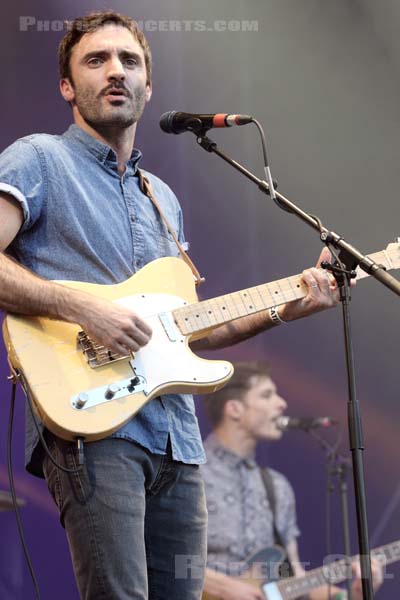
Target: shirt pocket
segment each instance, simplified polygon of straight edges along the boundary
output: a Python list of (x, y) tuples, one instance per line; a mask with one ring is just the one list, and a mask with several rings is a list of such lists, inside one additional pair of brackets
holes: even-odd
[[(178, 257), (180, 253), (177, 245), (172, 235), (168, 230), (166, 225), (163, 220), (152, 221), (153, 230), (156, 237), (158, 250), (161, 256), (169, 256)], [(169, 221), (170, 225), (173, 229), (176, 236), (178, 239), (178, 232), (173, 223)]]

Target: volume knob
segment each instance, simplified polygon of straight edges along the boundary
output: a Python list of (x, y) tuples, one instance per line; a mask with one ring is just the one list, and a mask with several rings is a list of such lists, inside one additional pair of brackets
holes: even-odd
[(118, 384), (110, 384), (107, 388), (105, 392), (105, 398), (109, 400), (111, 400), (120, 390), (121, 389)]
[(81, 392), (78, 396), (76, 402), (76, 408), (81, 409), (83, 408), (89, 399), (89, 394), (85, 392)]

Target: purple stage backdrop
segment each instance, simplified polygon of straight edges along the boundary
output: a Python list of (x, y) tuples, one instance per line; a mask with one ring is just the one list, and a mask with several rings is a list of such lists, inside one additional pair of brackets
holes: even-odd
[[(193, 135), (167, 136), (160, 131), (157, 120), (164, 111), (252, 113), (266, 128), (273, 177), (279, 181), (279, 190), (366, 252), (381, 250), (400, 233), (398, 190), (398, 148), (400, 136), (399, 28), (400, 9), (395, 2), (307, 0), (250, 0), (245, 3), (217, 0), (212, 7), (192, 0), (139, 0), (135, 3), (119, 0), (112, 7), (141, 21), (154, 54), (154, 94), (138, 130), (137, 145), (144, 151), (143, 166), (166, 180), (181, 199), (192, 256), (207, 279), (200, 293), (206, 298), (296, 273), (315, 262), (321, 248), (315, 233), (273, 205), (244, 179), (217, 158), (200, 150)], [(397, 298), (373, 280), (365, 280), (357, 286), (351, 303), (358, 387), (365, 432), (365, 465), (371, 545), (376, 546), (400, 538), (399, 378), (397, 336), (399, 313)], [(102, 2), (27, 2), (23, 0), (3, 8), (0, 30), (2, 69), (0, 150), (17, 138), (35, 132), (61, 133), (72, 121), (69, 110), (58, 94), (56, 50), (64, 20), (109, 5)], [(348, 453), (346, 414), (346, 384), (340, 309), (279, 328), (238, 346), (212, 355), (234, 360), (267, 358), (272, 364), (275, 379), (292, 415), (330, 415), (339, 421), (339, 427), (326, 433), (331, 440), (342, 432), (341, 451)], [(78, 598), (65, 537), (44, 482), (26, 475), (23, 466), (24, 399), (19, 391), (14, 422), (13, 461), (17, 494), (27, 502), (21, 512), (27, 541), (44, 600), (70, 600)], [(260, 447), (259, 460), (285, 472), (295, 487), (301, 532), (300, 555), (309, 566), (319, 566), (325, 554), (325, 456), (313, 438), (294, 431), (273, 447)], [(35, 598), (12, 513), (0, 513), (0, 596), (1, 600)], [(262, 176), (260, 143), (255, 129), (251, 126), (211, 133), (220, 146)], [(7, 489), (6, 442), (10, 391), (6, 357), (2, 349), (0, 364), (0, 489)], [(387, 568), (386, 583), (376, 596), (381, 600), (398, 599), (399, 564)], [(337, 489), (332, 496), (333, 551), (340, 553), (343, 549)], [(349, 494), (353, 552), (358, 552), (353, 493)], [(199, 420), (205, 436), (209, 429), (198, 398)]]

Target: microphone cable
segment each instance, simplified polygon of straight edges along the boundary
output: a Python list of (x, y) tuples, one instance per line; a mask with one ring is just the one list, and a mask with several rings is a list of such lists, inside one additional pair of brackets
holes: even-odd
[(37, 579), (30, 556), (26, 541), (16, 495), (12, 463), (12, 437), (16, 394), (17, 380), (20, 380), (23, 389), (25, 393), (32, 418), (41, 443), (48, 457), (55, 467), (69, 474), (75, 474), (81, 471), (83, 466), (83, 449), (78, 442), (79, 466), (74, 469), (67, 468), (57, 462), (53, 457), (47, 444), (40, 427), (34, 411), (32, 401), (27, 384), (22, 372), (13, 370), (13, 374), (11, 375), (12, 385), (8, 426), (7, 435), (7, 464), (9, 484), (18, 531), (22, 546), (26, 562), (32, 581), (36, 599), (40, 600), (40, 593)]
[(34, 588), (36, 599), (40, 600), (40, 591), (27, 546), (16, 496), (15, 488), (12, 465), (12, 435), (14, 414), (17, 382), (14, 379), (12, 386), (8, 426), (7, 437), (7, 462), (9, 483), (17, 526), (25, 557)]

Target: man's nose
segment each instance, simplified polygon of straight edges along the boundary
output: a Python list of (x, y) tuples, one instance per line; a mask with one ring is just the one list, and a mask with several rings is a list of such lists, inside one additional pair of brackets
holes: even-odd
[(123, 81), (125, 78), (125, 71), (123, 67), (123, 65), (119, 58), (115, 57), (116, 58), (111, 59), (109, 63), (109, 67), (108, 69), (107, 76), (109, 80), (113, 80)]
[(282, 410), (286, 410), (287, 407), (287, 403), (285, 399), (280, 396), (278, 396), (279, 400), (279, 404), (282, 409)]

